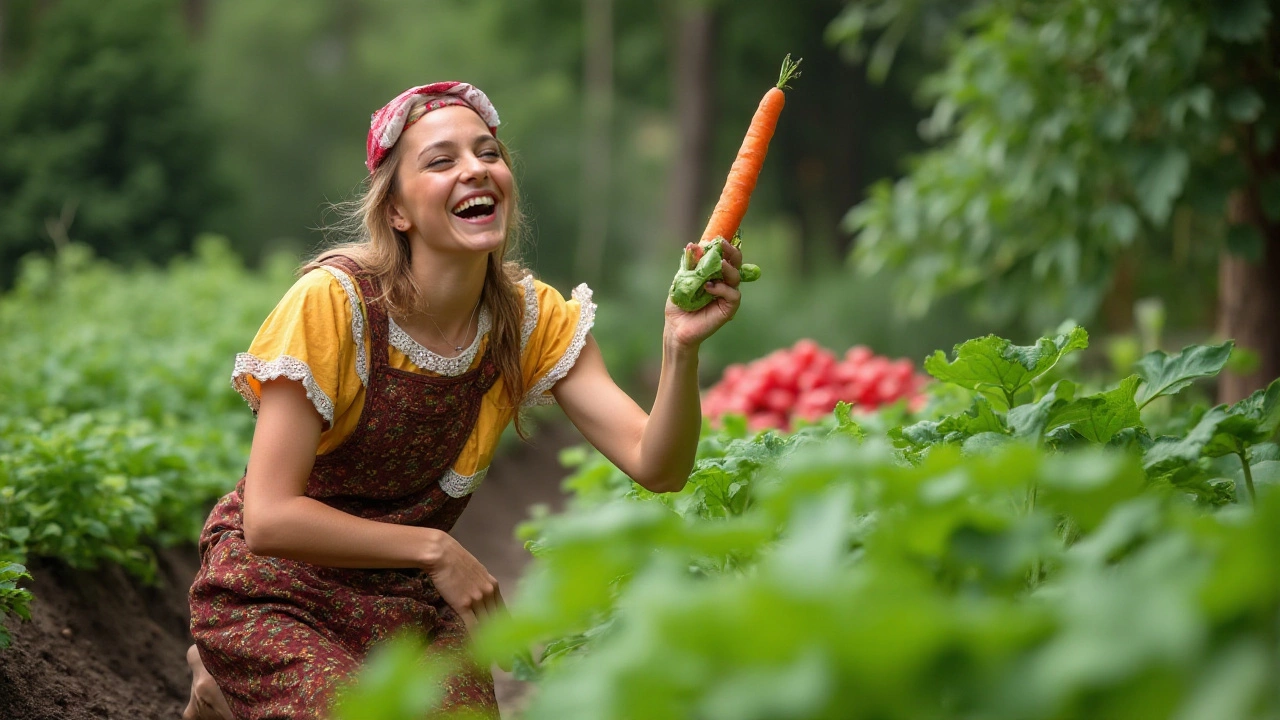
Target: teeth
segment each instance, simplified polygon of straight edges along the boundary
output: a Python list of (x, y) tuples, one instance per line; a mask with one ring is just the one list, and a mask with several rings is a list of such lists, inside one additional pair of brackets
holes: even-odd
[(477, 196), (461, 203), (454, 208), (451, 212), (458, 213), (475, 206), (482, 205), (492, 206), (496, 203), (491, 196)]

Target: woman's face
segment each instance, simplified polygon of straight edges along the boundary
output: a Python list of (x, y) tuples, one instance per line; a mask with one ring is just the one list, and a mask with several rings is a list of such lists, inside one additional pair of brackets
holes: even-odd
[(431, 249), (446, 252), (490, 252), (503, 246), (511, 217), (513, 198), (513, 180), (511, 172), (501, 154), (498, 142), (475, 112), (464, 106), (449, 106), (429, 112), (405, 130), (399, 141), (404, 147), (396, 169), (397, 190), (393, 197), (391, 223), (412, 238), (419, 238)]

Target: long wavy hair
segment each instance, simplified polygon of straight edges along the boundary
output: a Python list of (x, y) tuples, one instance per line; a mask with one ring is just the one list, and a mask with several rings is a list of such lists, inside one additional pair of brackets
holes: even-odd
[[(391, 315), (409, 316), (421, 303), (421, 290), (411, 273), (410, 244), (408, 236), (392, 227), (389, 213), (396, 190), (396, 169), (404, 150), (397, 142), (367, 180), (355, 200), (332, 204), (331, 209), (339, 218), (325, 229), (329, 243), (311, 260), (301, 265), (300, 275), (318, 267), (328, 258), (339, 255), (352, 259), (374, 282), (381, 294), (365, 301), (382, 303)], [(480, 302), (490, 309), (493, 319), (489, 342), (503, 384), (505, 401), (510, 404), (519, 437), (526, 437), (520, 421), (519, 407), (526, 390), (520, 363), (523, 310), (522, 294), (517, 286), (530, 271), (518, 262), (518, 252), (527, 234), (527, 223), (520, 209), (519, 194), (513, 180), (512, 205), (506, 239), (501, 248), (490, 253)], [(426, 114), (425, 97), (419, 95), (409, 113), (406, 126)], [(514, 171), (512, 154), (500, 139), (498, 145), (502, 159)]]

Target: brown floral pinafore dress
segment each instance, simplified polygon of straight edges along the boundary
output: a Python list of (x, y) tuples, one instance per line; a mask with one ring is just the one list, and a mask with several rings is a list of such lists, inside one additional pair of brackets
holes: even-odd
[[(468, 634), (459, 615), (444, 602), (426, 574), (415, 569), (389, 570), (339, 569), (250, 553), (242, 533), (242, 481), (214, 507), (200, 537), (201, 566), (190, 593), (191, 629), (203, 661), (224, 692), (235, 715), (243, 720), (325, 717), (335, 687), (358, 668), (372, 646), (403, 628), (418, 628), (428, 634), (431, 652), (455, 653), (464, 646)], [(456, 460), (478, 417), (481, 398), (499, 376), (496, 364), (487, 350), (478, 367), (456, 377), (423, 376), (388, 366), (389, 319), (377, 302), (364, 302), (370, 331), (370, 373), (358, 428), (335, 450), (317, 458), (306, 487), (306, 494), (340, 510), (372, 520), (450, 530), (471, 497), (451, 498), (437, 482)], [(497, 717), (497, 705), (489, 672), (466, 663), (445, 682), (444, 708), (465, 708)], [(329, 261), (357, 279), (365, 299), (378, 297), (369, 281), (348, 258), (333, 258)]]

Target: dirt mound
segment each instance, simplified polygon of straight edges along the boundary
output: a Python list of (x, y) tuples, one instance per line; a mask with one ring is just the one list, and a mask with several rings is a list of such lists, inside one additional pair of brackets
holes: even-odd
[(56, 560), (33, 559), (28, 567), (34, 579), (31, 588), (35, 595), (30, 623), (10, 624), (14, 639), (12, 647), (0, 654), (0, 717), (10, 720), (72, 720), (104, 718), (177, 718), (184, 707), (190, 686), (189, 674), (181, 661), (189, 642), (186, 590), (199, 563), (193, 546), (160, 552), (159, 586), (148, 588), (116, 566), (92, 571), (75, 570)]
[[(14, 644), (0, 654), (0, 720), (172, 720), (179, 718), (189, 696), (190, 678), (184, 659), (189, 644), (187, 591), (199, 563), (194, 545), (159, 552), (158, 585), (146, 586), (116, 566), (92, 571), (75, 570), (56, 560), (32, 558), (27, 565), (34, 579), (31, 623), (9, 622)], [(496, 459), (489, 474), (453, 534), (496, 576), (507, 598), (511, 596), (528, 555), (511, 533), (533, 503), (560, 504), (559, 482), (564, 474), (556, 460), (559, 449), (582, 439), (570, 425), (557, 423), (540, 427), (531, 444), (519, 446)], [(495, 669), (499, 703), (508, 717), (523, 707), (530, 688)]]

